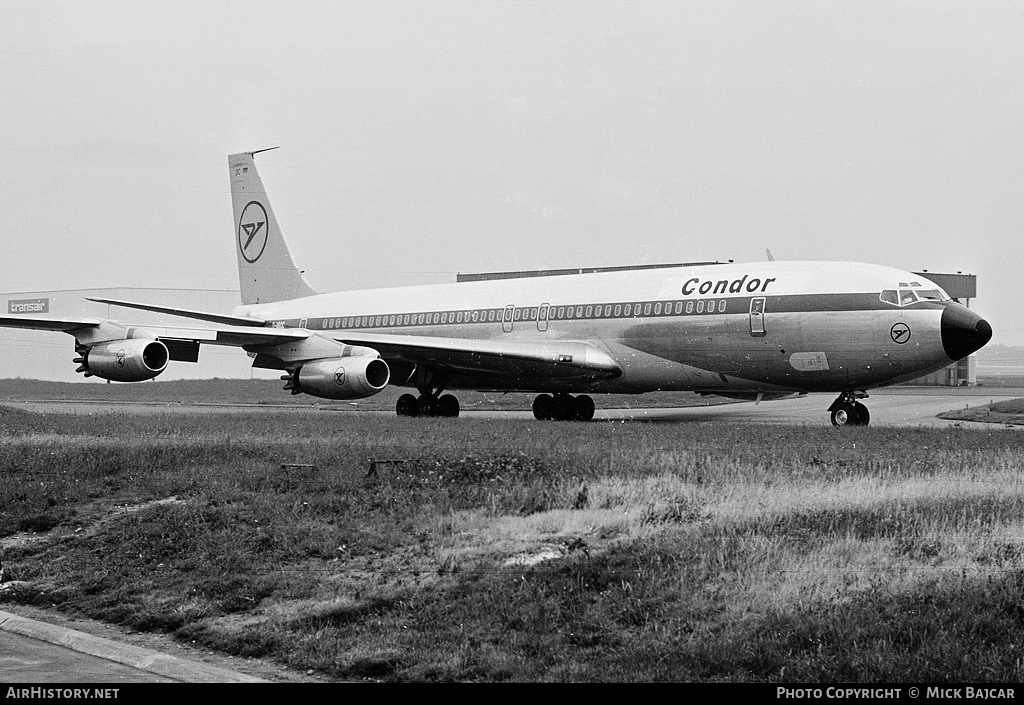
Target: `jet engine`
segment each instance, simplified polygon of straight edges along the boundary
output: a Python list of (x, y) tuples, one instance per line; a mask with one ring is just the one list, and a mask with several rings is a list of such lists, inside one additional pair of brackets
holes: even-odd
[(163, 372), (169, 359), (169, 353), (165, 343), (155, 339), (136, 338), (100, 343), (84, 349), (79, 357), (74, 358), (74, 362), (81, 364), (75, 371), (83, 373), (85, 377), (95, 376), (109, 380), (123, 382), (135, 382), (149, 380)]
[(303, 363), (281, 379), (286, 381), (284, 389), (291, 390), (292, 394), (304, 393), (323, 398), (341, 400), (357, 399), (372, 396), (385, 388), (390, 378), (390, 370), (386, 362), (379, 357), (359, 355), (347, 357), (324, 359)]

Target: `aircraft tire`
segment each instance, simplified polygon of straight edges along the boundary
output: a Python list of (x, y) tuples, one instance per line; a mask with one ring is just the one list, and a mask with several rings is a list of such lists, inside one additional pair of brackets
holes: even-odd
[(573, 400), (573, 404), (575, 413), (575, 420), (583, 422), (588, 422), (592, 420), (594, 416), (596, 408), (594, 401), (589, 395), (580, 395)]
[(835, 406), (831, 412), (831, 422), (833, 426), (843, 426), (858, 425), (859, 421), (859, 416), (856, 408), (854, 404), (844, 402)]
[(445, 394), (439, 398), (437, 404), (439, 416), (451, 418), (458, 418), (460, 411), (460, 406), (457, 398), (453, 395), (449, 394)]
[(542, 421), (551, 420), (553, 417), (554, 399), (551, 395), (545, 394), (541, 394), (534, 399), (532, 407), (533, 413), (536, 419)]
[(437, 415), (438, 409), (437, 400), (432, 396), (424, 394), (419, 397), (417, 401), (419, 413), (420, 416), (427, 417), (433, 417)]
[(403, 394), (398, 399), (396, 403), (396, 412), (398, 416), (413, 417), (417, 416), (419, 412), (419, 407), (416, 397), (410, 394)]
[(552, 418), (557, 421), (573, 420), (575, 417), (574, 401), (572, 397), (566, 394), (556, 394), (554, 397), (552, 413)]
[(856, 424), (857, 425), (865, 426), (869, 425), (870, 419), (870, 413), (867, 407), (863, 404), (859, 402), (855, 402), (854, 407), (858, 418)]

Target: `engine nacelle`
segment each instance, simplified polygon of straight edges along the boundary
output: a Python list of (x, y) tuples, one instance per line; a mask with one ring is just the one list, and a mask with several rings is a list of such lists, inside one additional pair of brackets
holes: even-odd
[(365, 398), (378, 393), (386, 387), (390, 378), (390, 370), (386, 362), (379, 357), (367, 355), (325, 359), (304, 363), (298, 367), (290, 374), (281, 378), (287, 382), (284, 388), (293, 394), (304, 393), (323, 398), (341, 400)]
[(156, 377), (165, 369), (169, 358), (169, 353), (165, 343), (154, 339), (136, 338), (100, 343), (87, 348), (81, 356), (73, 360), (80, 365), (76, 372), (83, 372), (85, 377), (95, 376), (109, 380), (123, 382), (135, 382), (148, 380)]

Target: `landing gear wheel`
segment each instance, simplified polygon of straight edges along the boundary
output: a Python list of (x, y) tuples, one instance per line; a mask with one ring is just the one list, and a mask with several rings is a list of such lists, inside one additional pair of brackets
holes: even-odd
[(869, 425), (870, 419), (870, 413), (867, 407), (863, 403), (857, 402), (853, 404), (858, 418), (857, 425), (865, 426)]
[(538, 420), (545, 421), (553, 419), (554, 403), (554, 399), (551, 395), (545, 394), (537, 396), (533, 402), (532, 408), (534, 416)]
[(445, 394), (440, 397), (437, 402), (438, 415), (443, 417), (454, 418), (458, 417), (460, 412), (460, 406), (457, 398), (453, 395), (449, 394)]
[(437, 402), (435, 398), (429, 395), (424, 394), (419, 397), (417, 401), (418, 403), (419, 415), (425, 417), (434, 417), (437, 413)]
[(837, 426), (860, 425), (858, 412), (855, 404), (847, 402), (841, 402), (834, 407), (831, 412), (831, 421), (832, 425)]
[(552, 418), (557, 421), (571, 420), (575, 418), (575, 410), (572, 397), (565, 394), (556, 394), (554, 397), (552, 413)]
[(575, 419), (582, 422), (588, 422), (593, 419), (595, 412), (595, 404), (592, 398), (587, 395), (580, 395), (573, 400), (573, 404), (575, 408)]
[(398, 399), (396, 405), (396, 412), (398, 416), (413, 417), (419, 415), (419, 407), (416, 397), (410, 394), (403, 394)]

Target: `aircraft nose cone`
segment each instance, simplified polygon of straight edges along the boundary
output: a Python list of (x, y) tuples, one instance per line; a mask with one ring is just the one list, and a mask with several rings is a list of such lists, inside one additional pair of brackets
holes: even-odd
[(941, 337), (944, 350), (947, 356), (954, 361), (964, 358), (982, 347), (992, 338), (992, 328), (988, 322), (964, 306), (957, 304), (950, 304), (944, 310), (941, 319)]

